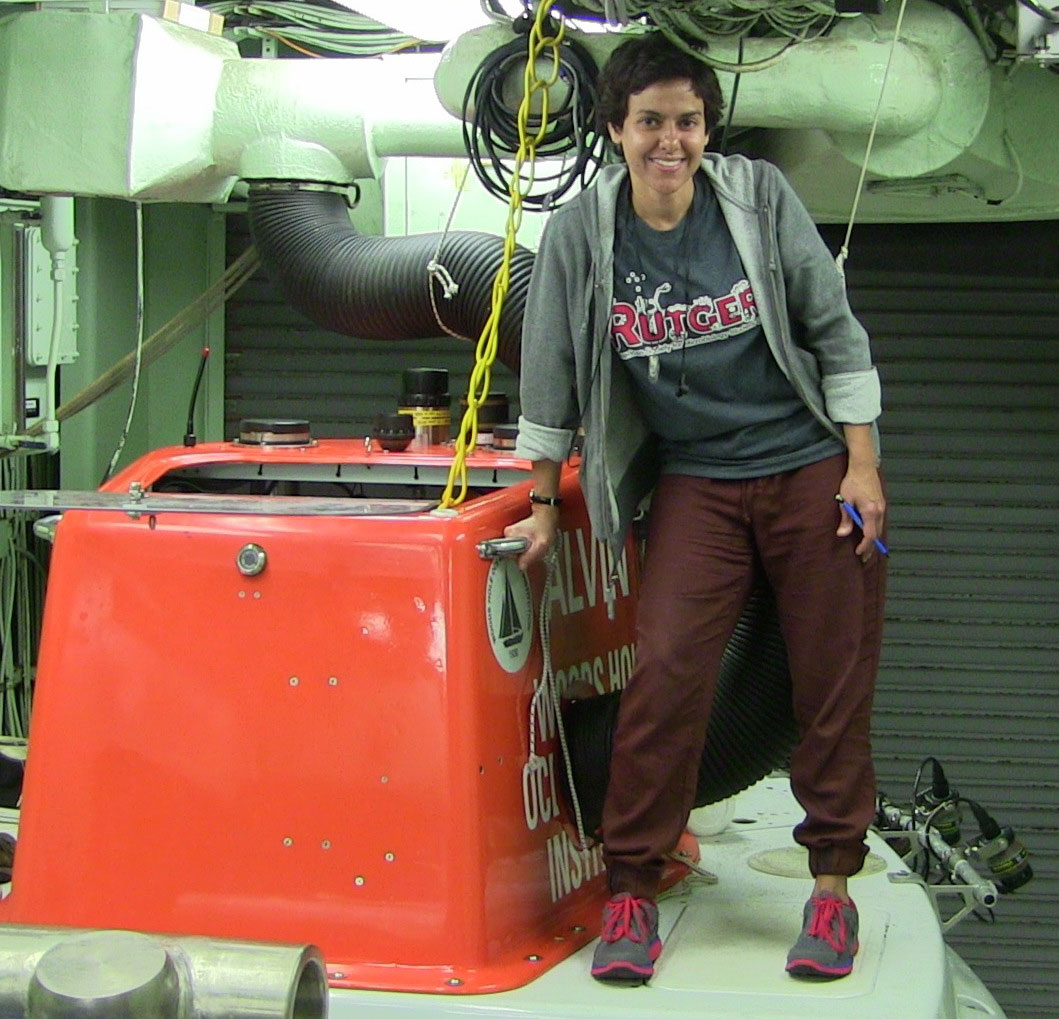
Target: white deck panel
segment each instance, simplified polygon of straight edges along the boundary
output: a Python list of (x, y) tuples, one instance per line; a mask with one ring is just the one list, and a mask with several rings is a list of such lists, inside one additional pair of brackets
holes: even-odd
[(880, 838), (871, 835), (872, 852), (885, 861), (885, 869), (852, 879), (850, 891), (858, 906), (862, 928), (860, 953), (851, 976), (830, 983), (798, 980), (784, 973), (786, 954), (799, 932), (803, 905), (813, 887), (811, 877), (780, 877), (753, 869), (747, 861), (758, 853), (792, 847), (791, 829), (803, 817), (784, 778), (766, 779), (737, 799), (735, 817), (753, 820), (750, 824), (734, 823), (718, 836), (702, 840), (702, 865), (720, 878), (715, 886), (693, 876), (660, 898), (660, 930), (665, 945), (650, 984), (638, 988), (612, 987), (595, 982), (588, 973), (594, 942), (521, 989), (492, 995), (445, 996), (359, 991), (332, 991), (331, 1019), (362, 1019), (374, 1017), (475, 1017), (479, 1019), (653, 1019), (658, 1016), (733, 1019), (955, 1019), (960, 1016), (951, 987), (944, 942), (928, 896), (915, 884), (893, 884), (886, 874), (905, 869)]

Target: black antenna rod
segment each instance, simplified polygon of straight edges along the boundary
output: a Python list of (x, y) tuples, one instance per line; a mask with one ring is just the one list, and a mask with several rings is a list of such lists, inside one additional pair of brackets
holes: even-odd
[(188, 411), (186, 432), (184, 436), (184, 446), (193, 447), (197, 442), (194, 429), (194, 414), (198, 396), (206, 364), (210, 355), (210, 347), (203, 347), (201, 356), (192, 392)]

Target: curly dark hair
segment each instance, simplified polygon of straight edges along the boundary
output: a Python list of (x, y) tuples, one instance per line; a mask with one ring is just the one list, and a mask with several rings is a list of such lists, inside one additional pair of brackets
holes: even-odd
[(710, 134), (720, 121), (724, 110), (724, 100), (716, 74), (712, 68), (672, 43), (659, 30), (629, 38), (615, 49), (600, 73), (597, 85), (597, 128), (606, 133), (607, 125), (622, 126), (628, 113), (628, 97), (657, 83), (686, 79), (690, 81), (693, 92), (703, 100), (706, 129)]

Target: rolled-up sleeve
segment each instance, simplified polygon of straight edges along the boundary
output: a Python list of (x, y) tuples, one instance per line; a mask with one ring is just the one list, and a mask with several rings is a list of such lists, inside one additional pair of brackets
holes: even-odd
[(569, 455), (574, 435), (574, 429), (554, 428), (535, 423), (524, 415), (520, 415), (518, 423), (518, 436), (515, 451), (516, 456), (532, 461), (547, 460), (562, 462)]
[(874, 422), (881, 412), (881, 389), (879, 375), (873, 363), (868, 335), (850, 308), (844, 279), (806, 209), (781, 173), (773, 169), (772, 182), (788, 309), (799, 327), (796, 331), (799, 345), (813, 354), (819, 368), (827, 415), (836, 423), (865, 424)]
[(826, 375), (821, 379), (827, 414), (835, 423), (860, 424), (871, 424), (881, 415), (881, 386), (877, 370), (873, 367), (866, 370)]
[(571, 323), (573, 294), (567, 289), (584, 279), (585, 267), (578, 265), (577, 250), (584, 245), (571, 244), (568, 227), (564, 232), (564, 222), (569, 222), (566, 209), (552, 215), (543, 233), (531, 276), (523, 322), (520, 373), (520, 394), (521, 412), (515, 455), (528, 459), (562, 461), (568, 455), (578, 419), (578, 408), (575, 390), (575, 362)]

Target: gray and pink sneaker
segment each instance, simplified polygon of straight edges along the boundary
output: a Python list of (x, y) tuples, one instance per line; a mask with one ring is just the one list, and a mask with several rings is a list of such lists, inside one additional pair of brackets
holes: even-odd
[(801, 934), (788, 955), (786, 971), (792, 975), (822, 979), (836, 979), (847, 975), (852, 971), (854, 957), (858, 950), (858, 912), (852, 900), (845, 902), (832, 892), (824, 892), (817, 896), (811, 897), (805, 906)]
[(604, 907), (601, 939), (595, 950), (590, 974), (597, 980), (634, 986), (646, 983), (654, 973), (654, 963), (662, 951), (662, 943), (658, 935), (658, 908), (650, 898), (636, 898), (626, 892), (613, 896)]

